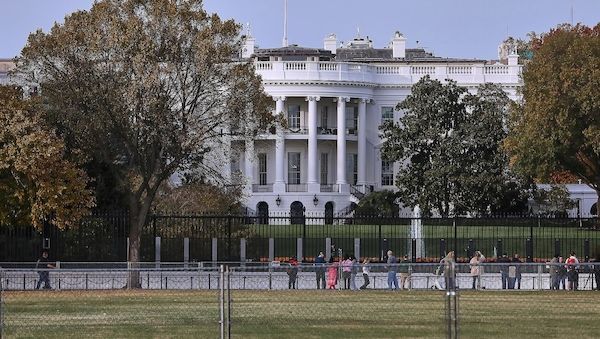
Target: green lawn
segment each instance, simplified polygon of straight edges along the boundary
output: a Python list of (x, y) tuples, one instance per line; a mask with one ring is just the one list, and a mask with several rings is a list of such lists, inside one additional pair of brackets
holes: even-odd
[[(600, 249), (600, 231), (577, 227), (578, 224), (572, 222), (566, 225), (557, 221), (555, 226), (546, 220), (543, 227), (525, 227), (521, 224), (507, 226), (502, 224), (482, 226), (478, 225), (458, 225), (456, 232), (457, 239), (455, 247), (454, 239), (455, 233), (451, 224), (423, 224), (423, 232), (426, 257), (440, 258), (440, 239), (446, 239), (446, 250), (457, 248), (459, 256), (464, 257), (471, 238), (475, 249), (480, 250), (488, 257), (492, 257), (499, 238), (503, 241), (503, 251), (510, 253), (520, 253), (524, 258), (526, 251), (526, 239), (533, 236), (534, 258), (551, 258), (555, 252), (555, 239), (560, 239), (561, 254), (565, 255), (573, 249), (581, 256), (584, 255), (584, 239), (590, 239), (590, 255), (594, 256)], [(255, 235), (253, 239), (249, 239), (249, 257), (267, 257), (268, 238), (275, 238), (275, 257), (284, 257), (296, 255), (296, 238), (305, 238), (305, 256), (311, 257), (324, 250), (325, 238), (330, 238), (339, 247), (354, 250), (354, 238), (361, 238), (361, 256), (379, 257), (381, 239), (381, 250), (393, 249), (397, 253), (410, 253), (410, 224), (394, 225), (248, 225)]]
[[(218, 338), (218, 294), (214, 291), (85, 291), (53, 292), (4, 292), (5, 337), (47, 338), (82, 337), (107, 338), (171, 337)], [(239, 338), (357, 338), (444, 337), (444, 293), (428, 291), (393, 292), (381, 291), (342, 292), (338, 291), (234, 291), (232, 293), (232, 336)], [(600, 332), (600, 292), (517, 292), (495, 291), (477, 292), (463, 291), (460, 295), (460, 318), (461, 336), (465, 338), (557, 338), (561, 337), (582, 338), (595, 338)]]

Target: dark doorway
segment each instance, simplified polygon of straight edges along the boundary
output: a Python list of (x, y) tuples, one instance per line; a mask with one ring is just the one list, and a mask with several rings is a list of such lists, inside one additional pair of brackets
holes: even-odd
[(303, 224), (304, 222), (304, 211), (305, 211), (304, 207), (302, 203), (298, 201), (296, 201), (291, 204), (290, 209), (290, 223), (293, 224)]
[(267, 203), (263, 201), (262, 201), (257, 204), (257, 215), (258, 219), (257, 220), (258, 224), (265, 224), (263, 225), (269, 224), (269, 217), (268, 219), (269, 213), (269, 207)]
[(325, 224), (333, 224), (334, 207), (334, 203), (330, 201), (325, 204), (325, 215), (324, 213), (325, 219)]

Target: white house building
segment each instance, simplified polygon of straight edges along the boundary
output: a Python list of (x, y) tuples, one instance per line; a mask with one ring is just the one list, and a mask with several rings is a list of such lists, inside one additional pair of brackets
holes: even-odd
[(397, 120), (401, 113), (394, 110), (395, 105), (410, 94), (412, 85), (425, 75), (440, 80), (451, 79), (472, 91), (485, 82), (500, 84), (512, 99), (517, 99), (517, 89), (522, 86), (521, 69), (517, 54), (511, 54), (506, 64), (481, 60), (438, 57), (421, 48), (406, 48), (406, 38), (397, 31), (386, 48), (375, 48), (371, 40), (359, 36), (345, 44), (340, 44), (334, 33), (325, 38), (323, 48), (306, 48), (293, 45), (281, 48), (255, 49), (255, 38), (247, 37), (242, 56), (253, 60), (257, 73), (262, 77), (265, 90), (273, 99), (273, 112), (287, 117), (287, 128), (276, 133), (262, 136), (237, 148), (246, 150), (232, 155), (231, 171), (241, 171), (248, 180), (246, 206), (257, 213), (288, 212), (297, 215), (303, 211), (323, 213), (327, 215), (342, 214), (372, 190), (393, 189), (396, 164), (381, 159), (379, 128), (385, 120)]

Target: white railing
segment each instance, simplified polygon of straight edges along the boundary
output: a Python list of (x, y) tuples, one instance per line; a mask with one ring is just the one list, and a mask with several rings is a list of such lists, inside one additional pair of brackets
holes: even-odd
[(509, 74), (509, 66), (505, 65), (486, 65), (484, 68), (484, 74)]
[(411, 74), (422, 75), (433, 75), (436, 73), (435, 68), (435, 66), (411, 66)]
[(285, 65), (285, 69), (288, 70), (306, 70), (306, 62), (286, 62)]
[(453, 74), (468, 75), (473, 73), (473, 67), (471, 66), (448, 66), (447, 71), (448, 74)]
[(429, 64), (425, 65), (397, 64), (368, 64), (337, 62), (288, 61), (260, 61), (255, 63), (256, 70), (264, 80), (273, 81), (281, 80), (324, 81), (343, 81), (363, 83), (386, 84), (415, 84), (422, 76), (429, 75), (436, 79), (441, 80), (450, 79), (462, 83), (498, 83), (517, 84), (522, 82), (520, 75), (523, 68), (519, 65), (510, 66), (506, 65), (486, 65), (482, 63), (466, 64)]
[(338, 69), (338, 64), (336, 63), (319, 63), (319, 70), (326, 71), (337, 71)]
[(273, 66), (271, 62), (265, 61), (264, 61), (255, 62), (255, 65), (256, 70), (260, 71), (261, 70), (272, 70), (272, 69)]

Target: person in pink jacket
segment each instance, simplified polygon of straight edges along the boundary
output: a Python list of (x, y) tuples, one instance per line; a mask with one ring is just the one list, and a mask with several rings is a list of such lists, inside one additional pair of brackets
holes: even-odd
[(335, 289), (337, 284), (338, 276), (338, 269), (339, 265), (338, 262), (334, 261), (333, 255), (329, 261), (329, 265), (327, 269), (327, 289)]

